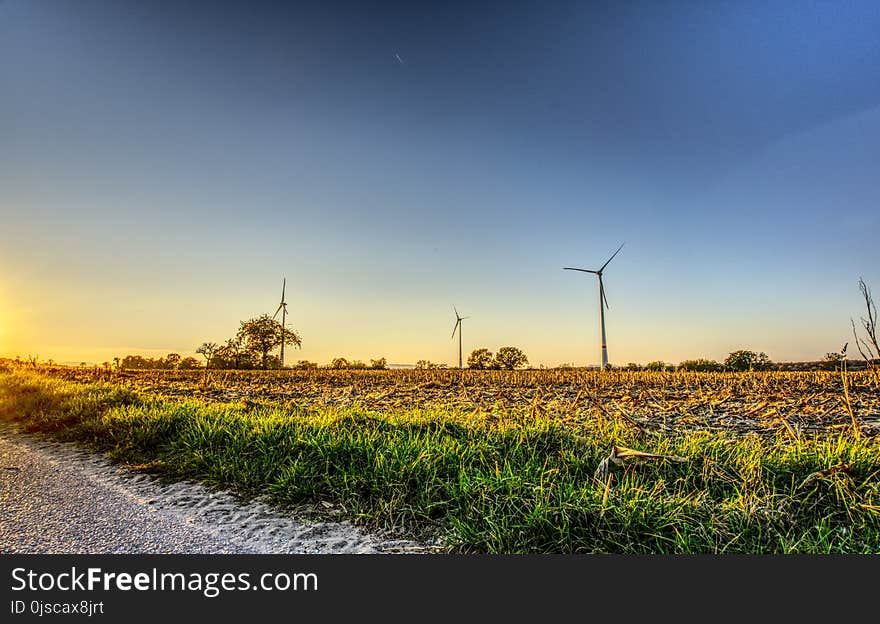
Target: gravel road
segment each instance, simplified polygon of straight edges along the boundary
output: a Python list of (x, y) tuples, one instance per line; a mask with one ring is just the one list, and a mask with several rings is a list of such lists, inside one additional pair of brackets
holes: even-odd
[(430, 552), (437, 547), (370, 534), (347, 522), (310, 522), (277, 513), (262, 501), (243, 502), (226, 493), (210, 491), (195, 483), (163, 484), (149, 476), (122, 468), (72, 445), (53, 442), (0, 428), (0, 553), (337, 553)]

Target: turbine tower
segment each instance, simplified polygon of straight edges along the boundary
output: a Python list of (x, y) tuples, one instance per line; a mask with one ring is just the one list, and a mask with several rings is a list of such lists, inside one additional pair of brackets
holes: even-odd
[(462, 321), (470, 317), (461, 317), (457, 311), (457, 310), (453, 304), (453, 308), (456, 316), (456, 322), (450, 339), (454, 338), (456, 331), (458, 331), (459, 339), (459, 369), (463, 368), (462, 351)]
[(625, 244), (624, 242), (598, 270), (591, 270), (579, 268), (565, 267), (562, 269), (591, 273), (598, 276), (599, 294), (599, 311), (601, 331), (601, 369), (607, 369), (608, 361), (605, 324), (605, 308), (609, 307), (605, 293), (602, 276), (604, 270)]
[(282, 314), (282, 332), (281, 347), (280, 360), (281, 368), (284, 368), (284, 330), (286, 321), (287, 307), (285, 300), (286, 278), (284, 278), (283, 281), (281, 301), (273, 317), (274, 320), (280, 311)]

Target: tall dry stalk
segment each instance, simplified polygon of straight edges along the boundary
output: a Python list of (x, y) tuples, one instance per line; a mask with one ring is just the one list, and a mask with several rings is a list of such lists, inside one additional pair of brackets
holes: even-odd
[(859, 278), (859, 288), (865, 302), (867, 317), (861, 317), (860, 321), (865, 337), (859, 335), (853, 319), (850, 320), (857, 348), (865, 361), (868, 369), (872, 372), (876, 384), (880, 386), (880, 340), (877, 333), (877, 326), (878, 320), (876, 307), (871, 292), (863, 278)]

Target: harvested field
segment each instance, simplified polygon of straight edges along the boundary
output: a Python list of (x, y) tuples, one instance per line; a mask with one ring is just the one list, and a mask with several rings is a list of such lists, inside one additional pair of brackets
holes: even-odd
[(495, 372), (453, 371), (315, 371), (186, 373), (170, 371), (116, 372), (60, 369), (0, 371), (0, 417), (21, 430), (77, 442), (122, 463), (173, 481), (190, 480), (268, 501), (282, 509), (297, 506), (343, 510), (344, 517), (366, 527), (458, 552), (519, 553), (880, 553), (880, 445), (877, 390), (871, 373), (766, 373), (740, 374), (553, 371)]
[(781, 432), (792, 437), (845, 430), (853, 427), (853, 415), (863, 435), (880, 435), (880, 399), (876, 379), (868, 372), (847, 372), (849, 408), (839, 372), (770, 372), (748, 373), (643, 372), (556, 370), (503, 371), (414, 370), (346, 371), (323, 370), (255, 371), (192, 371), (109, 371), (58, 367), (43, 370), (47, 374), (80, 383), (107, 381), (168, 398), (193, 398), (213, 402), (243, 402), (294, 406), (304, 408), (356, 408), (380, 412), (416, 409), (464, 411), (491, 419), (508, 412), (549, 418), (574, 426), (600, 418), (630, 420), (648, 431), (723, 431), (741, 434), (752, 433), (773, 436)]

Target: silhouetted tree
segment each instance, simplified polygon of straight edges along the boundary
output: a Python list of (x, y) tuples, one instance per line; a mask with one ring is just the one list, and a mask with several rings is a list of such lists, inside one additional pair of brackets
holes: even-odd
[(387, 368), (387, 362), (386, 358), (382, 357), (378, 359), (371, 359), (370, 364), (370, 368), (378, 370), (383, 370)]
[(338, 357), (333, 359), (329, 365), (329, 368), (334, 369), (345, 369), (349, 368), (349, 363), (347, 359), (342, 357)]
[(196, 349), (196, 353), (200, 354), (204, 356), (206, 360), (206, 368), (210, 368), (211, 359), (214, 353), (218, 347), (217, 343), (211, 342), (205, 342)]
[(213, 362), (215, 368), (234, 369), (249, 369), (254, 368), (253, 354), (244, 348), (241, 338), (237, 336), (229, 339), (214, 351)]
[(644, 370), (651, 371), (665, 371), (669, 368), (665, 362), (661, 361), (653, 361), (645, 364)]
[(445, 365), (437, 364), (425, 359), (421, 359), (416, 362), (415, 368), (421, 370), (429, 370), (441, 368), (445, 368)]
[(528, 360), (525, 354), (517, 347), (506, 346), (500, 348), (494, 358), (497, 365), (501, 368), (507, 370), (511, 370), (528, 365)]
[(723, 365), (716, 361), (703, 358), (698, 358), (700, 359), (686, 360), (681, 362), (678, 367), (679, 370), (689, 371), (710, 372), (723, 371)]
[(495, 367), (495, 361), (492, 352), (485, 348), (480, 348), (471, 352), (471, 353), (468, 357), (467, 364), (470, 369), (489, 369)]
[(173, 369), (177, 368), (178, 365), (182, 358), (179, 354), (175, 353), (169, 353), (164, 360), (166, 368)]
[(261, 368), (266, 369), (269, 363), (269, 355), (275, 348), (279, 347), (283, 339), (285, 343), (301, 347), (301, 338), (293, 331), (284, 327), (269, 315), (265, 314), (259, 317), (242, 322), (237, 335), (246, 349), (260, 356)]
[(724, 366), (727, 370), (736, 371), (763, 370), (769, 369), (772, 364), (765, 352), (758, 353), (748, 350), (737, 350), (729, 354), (725, 360)]

